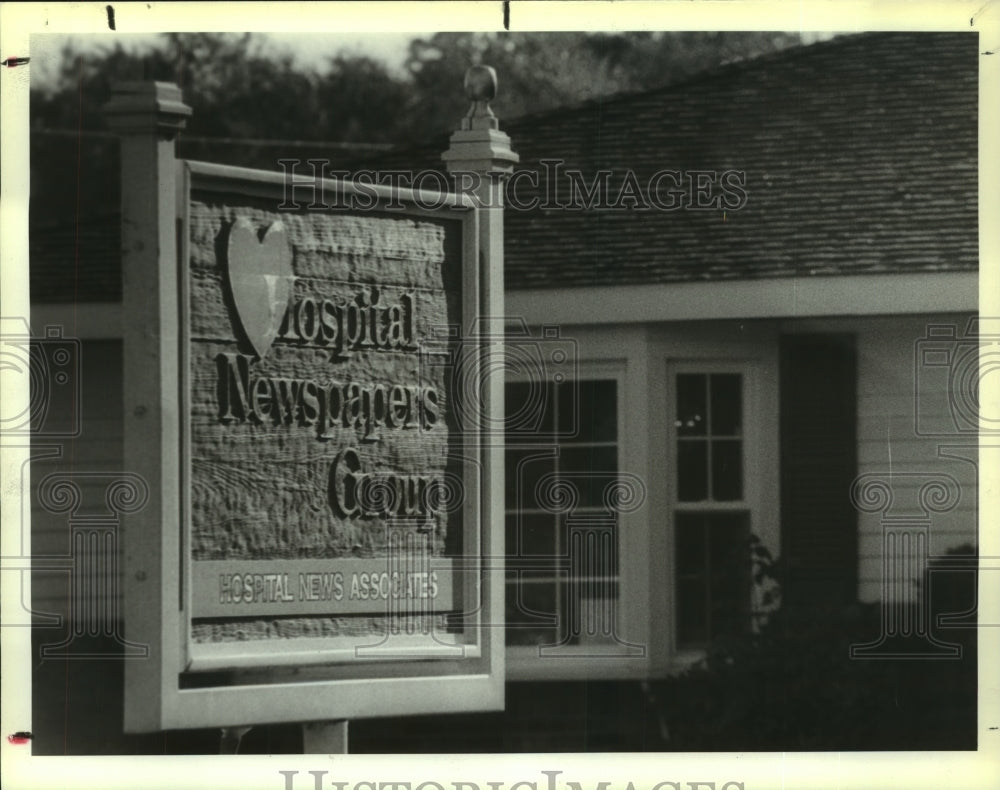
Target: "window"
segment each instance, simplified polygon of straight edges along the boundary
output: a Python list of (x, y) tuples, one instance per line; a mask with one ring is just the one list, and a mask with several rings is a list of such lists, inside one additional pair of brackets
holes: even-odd
[(702, 647), (716, 637), (744, 630), (749, 624), (750, 596), (750, 514), (745, 493), (744, 376), (734, 371), (684, 371), (674, 375), (674, 543), (677, 590), (676, 625), (677, 643), (680, 648)]
[(749, 521), (747, 512), (727, 513), (698, 513), (678, 510), (675, 519), (675, 540), (677, 561), (678, 601), (677, 633), (679, 647), (697, 647), (705, 645), (714, 637), (738, 632), (747, 626), (749, 611), (749, 557), (748, 553)]
[(728, 502), (741, 500), (743, 488), (742, 449), (742, 377), (738, 374), (679, 374), (676, 378), (677, 402), (675, 425), (677, 433), (677, 499), (682, 502), (697, 502), (701, 501)]
[(546, 383), (509, 382), (505, 390), (508, 420), (506, 462), (506, 538), (507, 542), (506, 609), (508, 646), (574, 646), (611, 635), (618, 596), (618, 542), (615, 498), (619, 475), (618, 382), (612, 378)]

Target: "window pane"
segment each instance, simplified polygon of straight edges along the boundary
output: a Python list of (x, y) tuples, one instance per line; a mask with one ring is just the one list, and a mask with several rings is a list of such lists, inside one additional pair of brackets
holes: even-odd
[(551, 558), (554, 568), (557, 560), (556, 525), (556, 516), (546, 514), (523, 514), (509, 514), (506, 519), (507, 532), (506, 537), (506, 552), (509, 565), (516, 567), (516, 557)]
[(560, 450), (559, 463), (561, 480), (574, 486), (578, 494), (578, 507), (595, 507), (602, 506), (605, 489), (617, 480), (617, 448), (613, 446), (594, 447), (578, 446), (565, 446)]
[(675, 522), (676, 572), (678, 576), (703, 574), (706, 569), (706, 550), (707, 546), (704, 531), (704, 516), (700, 514), (678, 513)]
[(703, 441), (682, 441), (678, 443), (677, 462), (677, 474), (678, 496), (680, 501), (700, 501), (708, 499), (707, 443)]
[[(509, 571), (507, 575), (506, 596), (506, 621), (515, 635), (514, 641), (508, 635), (508, 643), (519, 644), (533, 644), (552, 641), (557, 624), (556, 615), (556, 603), (557, 583), (550, 575), (534, 572), (517, 572)], [(518, 632), (523, 636), (517, 637)]]
[(596, 442), (615, 441), (617, 437), (617, 382), (613, 380), (587, 380), (561, 384), (558, 388), (559, 418), (559, 432), (566, 442)]
[(533, 450), (508, 450), (505, 455), (506, 463), (506, 509), (538, 509), (538, 486), (540, 479), (555, 472), (555, 451), (548, 452), (547, 448), (540, 447)]
[(707, 614), (705, 596), (705, 581), (701, 579), (679, 579), (678, 584), (677, 617), (677, 636), (679, 645), (683, 647), (702, 644), (708, 640)]
[(713, 436), (737, 436), (741, 434), (742, 423), (741, 378), (740, 374), (712, 374), (710, 383), (711, 397), (711, 431)]
[(745, 630), (749, 625), (750, 585), (749, 518), (746, 512), (724, 513), (675, 513), (675, 543), (677, 550), (677, 618), (679, 643), (683, 646), (693, 646), (725, 634), (731, 634)]
[(507, 382), (505, 386), (505, 432), (510, 439), (518, 441), (535, 441), (552, 436), (555, 424), (554, 409), (554, 385), (550, 383), (532, 381), (528, 382)]
[(560, 449), (559, 456), (560, 473), (572, 475), (580, 473), (591, 473), (617, 476), (617, 448), (613, 446), (564, 446)]
[(609, 578), (617, 576), (618, 569), (616, 515), (588, 514), (586, 518), (569, 520), (566, 529), (568, 536), (568, 554), (571, 571), (575, 579), (584, 579)]
[(742, 471), (742, 443), (738, 440), (714, 440), (712, 444), (712, 498), (716, 501), (733, 501), (742, 499), (743, 476)]
[(556, 585), (550, 574), (529, 571), (520, 573), (521, 581), (520, 588), (521, 592), (519, 605), (516, 611), (530, 619), (539, 614), (552, 616), (556, 611)]
[(705, 517), (709, 530), (709, 550), (713, 572), (732, 574), (739, 571), (745, 561), (748, 565), (750, 560), (749, 541), (749, 521), (747, 512), (707, 513)]
[(677, 407), (675, 424), (679, 436), (705, 436), (707, 432), (706, 382), (707, 376), (700, 374), (679, 374), (676, 379), (677, 387)]
[(557, 629), (559, 642), (572, 645), (580, 644), (580, 635), (584, 632), (582, 621), (587, 615), (587, 602), (581, 602), (579, 594), (579, 584), (563, 579), (559, 584), (560, 601), (561, 605)]
[(710, 524), (709, 543), (710, 565), (711, 633), (712, 637), (740, 632), (749, 625), (750, 567), (749, 540), (749, 520), (746, 513), (713, 514), (707, 518)]

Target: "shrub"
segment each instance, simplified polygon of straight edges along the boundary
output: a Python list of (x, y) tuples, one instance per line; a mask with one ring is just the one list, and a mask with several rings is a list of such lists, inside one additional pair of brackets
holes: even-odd
[[(714, 641), (701, 662), (683, 673), (651, 685), (668, 736), (662, 747), (669, 750), (766, 750), (975, 749), (976, 739), (976, 662), (974, 628), (937, 632), (940, 640), (962, 644), (962, 658), (942, 659), (894, 658), (850, 659), (850, 645), (872, 642), (880, 635), (881, 604), (855, 604), (845, 607), (798, 607), (786, 600), (748, 633)], [(932, 613), (955, 612), (971, 607), (968, 585), (956, 584), (953, 578), (948, 585), (935, 581), (932, 604)], [(755, 583), (770, 585), (774, 597), (780, 598), (781, 565), (754, 539), (751, 546)]]

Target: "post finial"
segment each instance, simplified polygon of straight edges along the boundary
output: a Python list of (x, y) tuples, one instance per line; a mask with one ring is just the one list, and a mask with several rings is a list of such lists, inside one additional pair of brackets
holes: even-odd
[(461, 130), (498, 129), (498, 121), (488, 103), (496, 97), (497, 89), (497, 76), (494, 68), (484, 65), (477, 65), (469, 68), (466, 72), (464, 80), (464, 87), (466, 96), (472, 103), (468, 112), (462, 120), (461, 125)]
[(449, 149), (441, 155), (450, 172), (470, 172), (509, 175), (519, 158), (511, 149), (509, 136), (500, 130), (498, 120), (488, 104), (497, 94), (497, 74), (491, 66), (477, 65), (469, 68), (465, 74), (464, 85), (465, 94), (472, 104), (461, 121), (460, 128), (451, 135)]

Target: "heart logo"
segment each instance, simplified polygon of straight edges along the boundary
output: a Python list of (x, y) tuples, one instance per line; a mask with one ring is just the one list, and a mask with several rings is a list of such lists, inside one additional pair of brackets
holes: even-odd
[(259, 359), (263, 359), (277, 335), (286, 312), (294, 278), (291, 266), (292, 251), (282, 222), (273, 222), (260, 241), (251, 221), (242, 217), (236, 219), (229, 233), (227, 256), (229, 282), (236, 309), (243, 328)]

